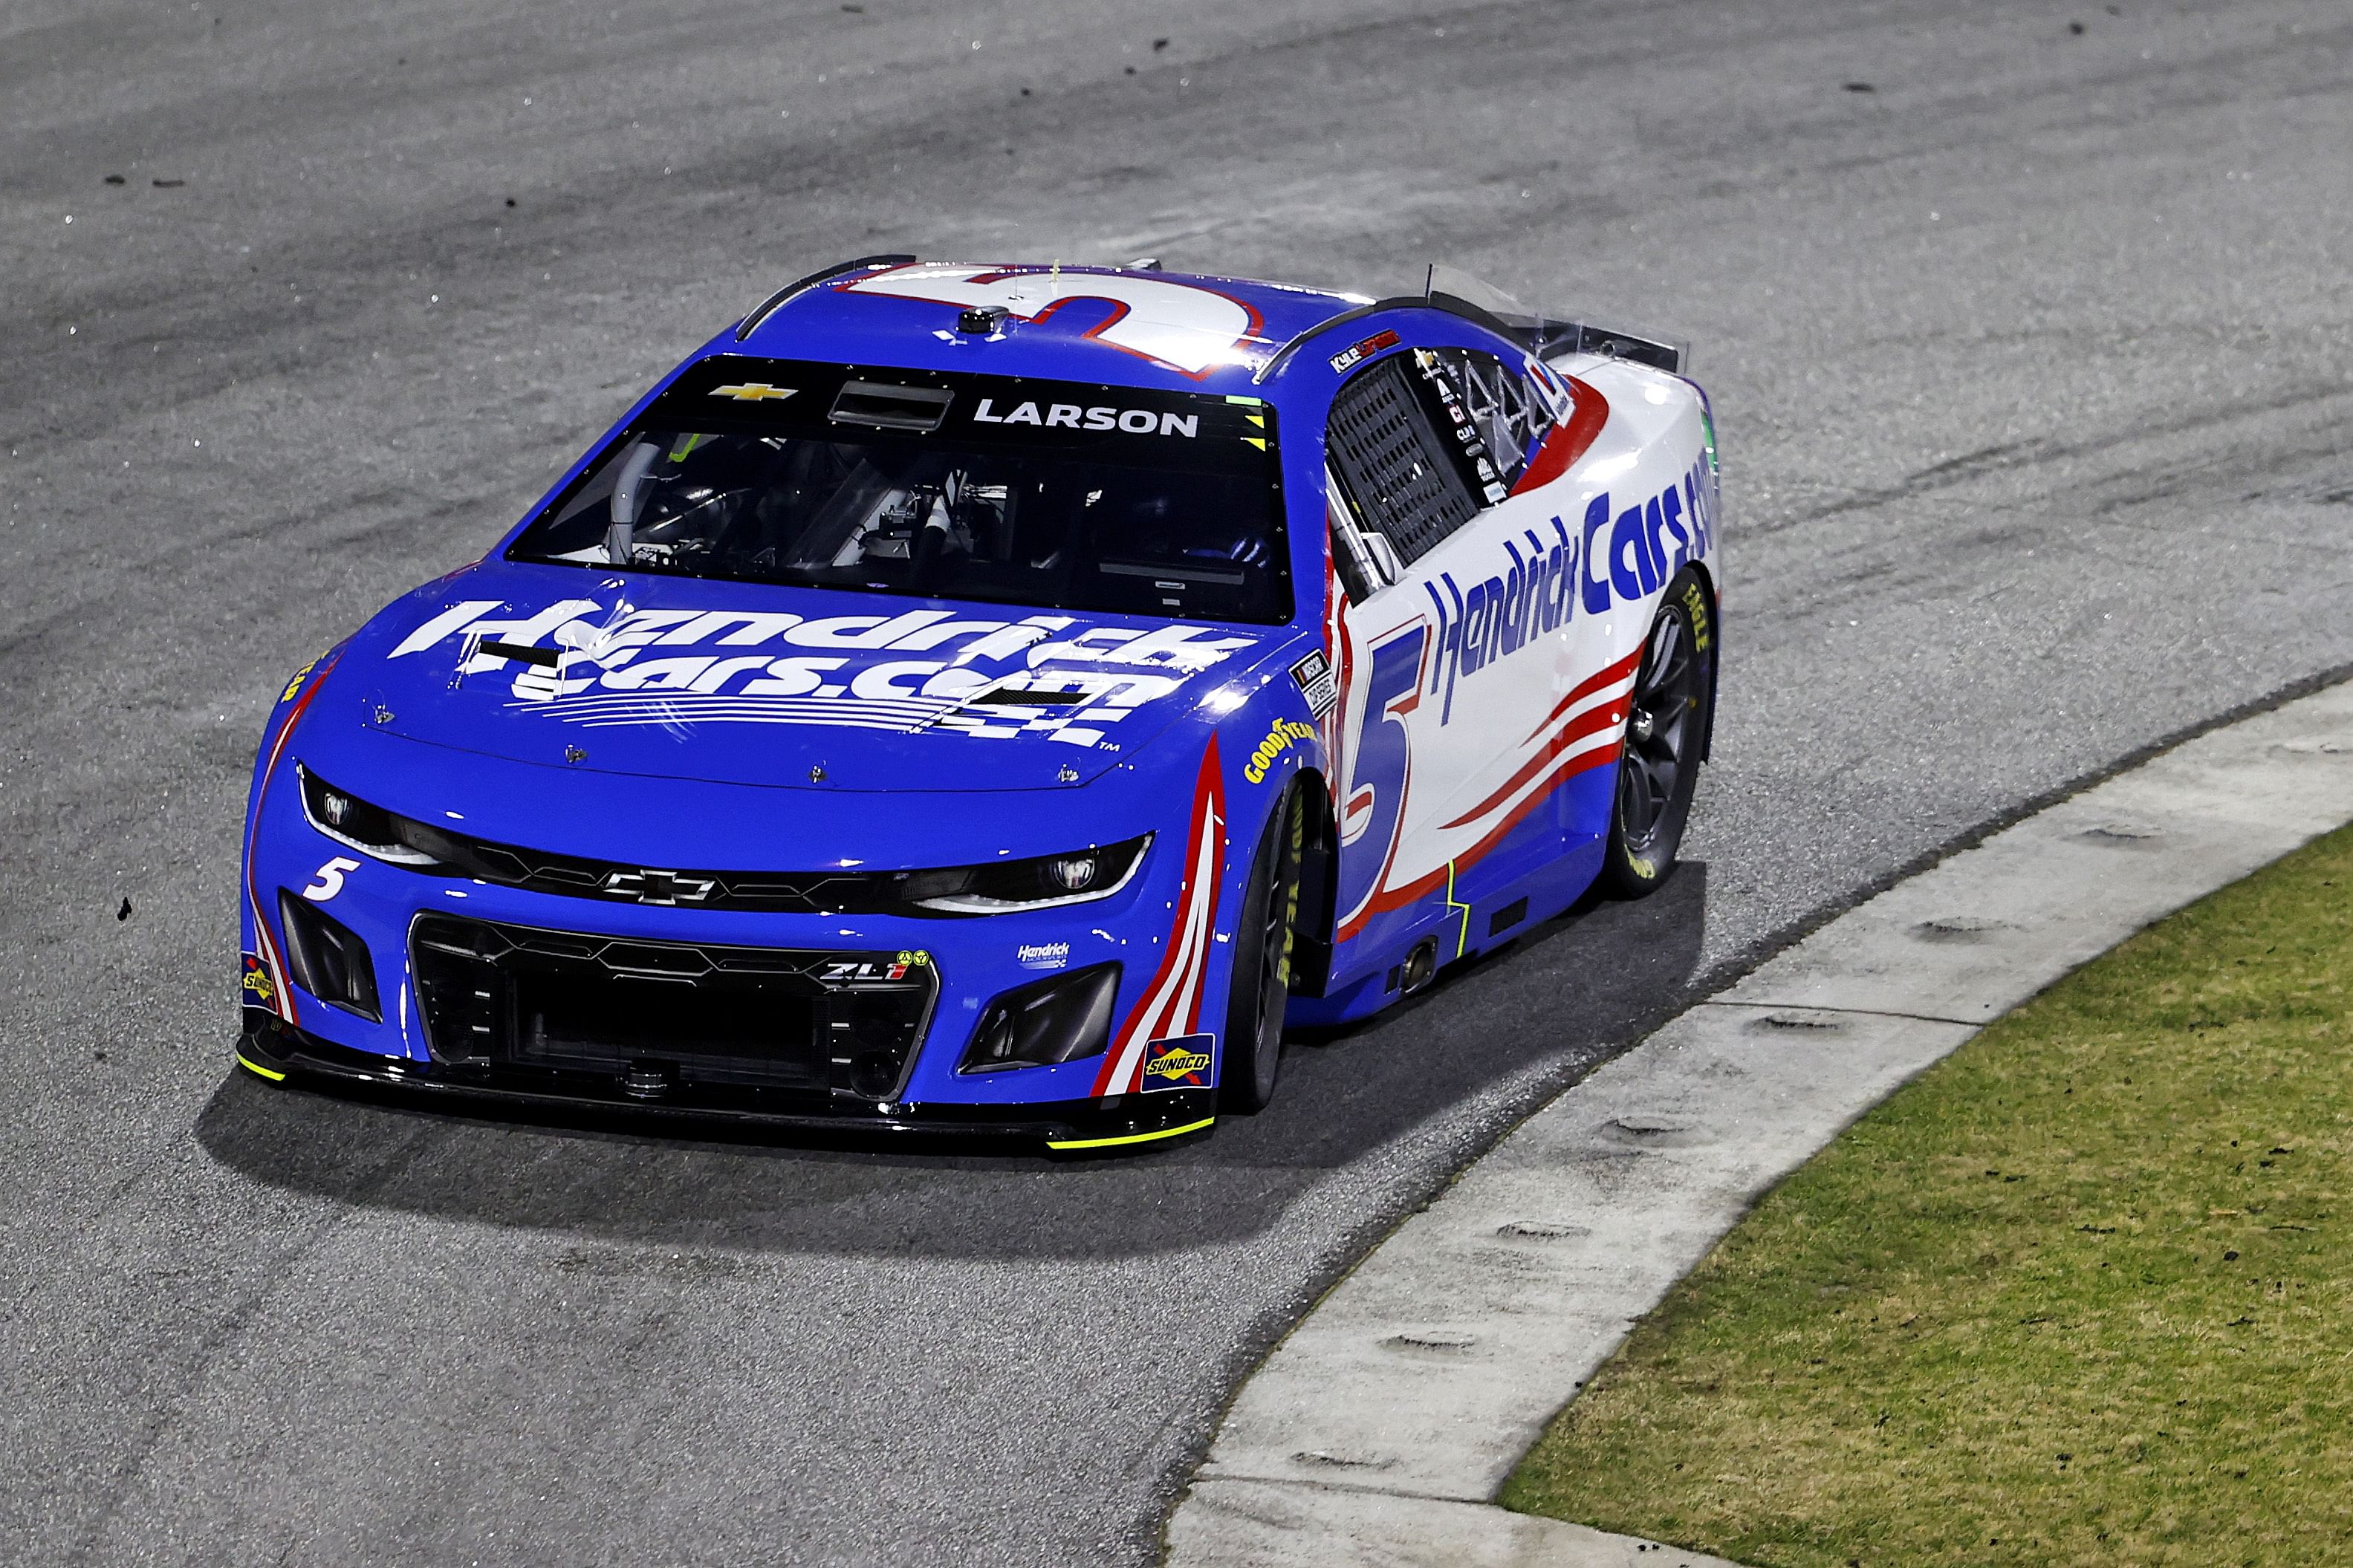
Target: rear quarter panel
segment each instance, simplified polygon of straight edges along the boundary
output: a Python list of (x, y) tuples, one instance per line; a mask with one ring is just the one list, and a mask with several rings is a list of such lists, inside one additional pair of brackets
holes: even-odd
[(1441, 962), (1511, 938), (1577, 899), (1598, 870), (1630, 688), (1645, 638), (1668, 585), (1689, 565), (1703, 584), (1695, 616), (1712, 638), (1718, 559), (1716, 470), (1712, 426), (1704, 394), (1691, 381), (1623, 362), (1582, 355), (1529, 371), (1564, 397), (1557, 432), (1577, 425), (1589, 442), (1563, 468), (1537, 458), (1520, 489), (1415, 562), (1405, 580), (1341, 611), (1342, 730), (1347, 783), (1339, 804), (1342, 865), (1332, 981), (1325, 1000), (1299, 1009), (1313, 1022), (1357, 1016), (1389, 998), (1387, 973), (1416, 942), (1437, 936)]

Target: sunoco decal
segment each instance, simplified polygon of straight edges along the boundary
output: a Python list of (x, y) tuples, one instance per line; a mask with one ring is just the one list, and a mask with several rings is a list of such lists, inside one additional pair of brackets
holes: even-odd
[(1198, 1034), (1174, 1038), (1151, 1041), (1145, 1049), (1141, 1089), (1145, 1091), (1188, 1088), (1207, 1087), (1215, 1035)]

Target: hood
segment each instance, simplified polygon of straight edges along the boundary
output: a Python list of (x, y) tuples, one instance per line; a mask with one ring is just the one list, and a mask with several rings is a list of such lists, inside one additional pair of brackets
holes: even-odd
[(361, 725), (412, 740), (513, 760), (661, 778), (853, 791), (961, 791), (1070, 787), (1129, 761), (1157, 733), (1276, 653), (1290, 635), (1284, 627), (1238, 627), (845, 592), (600, 572), (487, 561), (394, 603), (356, 637), (333, 676), (337, 696)]

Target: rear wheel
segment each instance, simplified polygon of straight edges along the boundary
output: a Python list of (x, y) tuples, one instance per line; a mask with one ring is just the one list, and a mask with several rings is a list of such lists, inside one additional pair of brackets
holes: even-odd
[(1264, 1108), (1273, 1097), (1280, 1064), (1281, 1039), (1292, 974), (1292, 960), (1301, 895), (1301, 869), (1305, 843), (1306, 805), (1303, 789), (1291, 788), (1271, 816), (1256, 853), (1235, 940), (1219, 1087), (1221, 1104), (1229, 1110), (1251, 1113)]
[(1643, 896), (1660, 887), (1674, 864), (1691, 805), (1715, 679), (1711, 606), (1698, 575), (1686, 570), (1670, 584), (1651, 631), (1631, 693), (1601, 879), (1605, 889), (1626, 899)]

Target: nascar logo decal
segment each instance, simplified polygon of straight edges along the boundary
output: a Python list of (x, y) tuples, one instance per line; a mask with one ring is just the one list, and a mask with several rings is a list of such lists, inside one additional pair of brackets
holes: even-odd
[(1133, 1092), (1142, 1088), (1183, 1088), (1182, 1083), (1142, 1083), (1148, 1048), (1209, 1037), (1198, 1035), (1201, 1000), (1226, 846), (1222, 773), (1215, 736), (1210, 737), (1198, 773), (1185, 879), (1178, 897), (1164, 960), (1108, 1051), (1092, 1091), (1099, 1097)]

